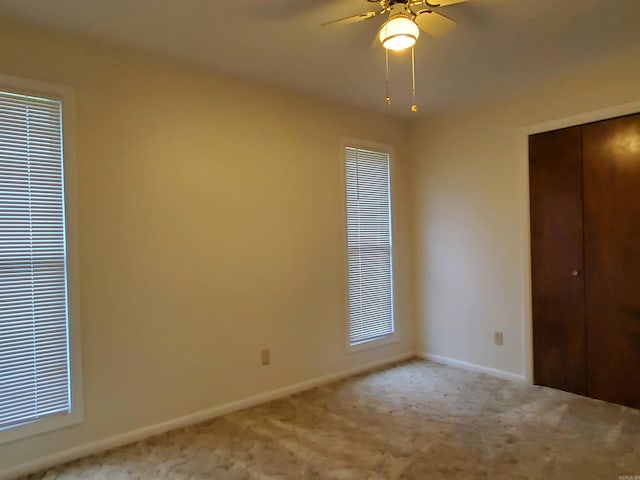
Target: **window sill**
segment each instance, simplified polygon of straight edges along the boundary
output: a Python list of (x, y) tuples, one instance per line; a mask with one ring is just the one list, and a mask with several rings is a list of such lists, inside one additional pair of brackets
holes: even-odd
[(68, 427), (82, 423), (84, 417), (80, 411), (67, 414), (58, 414), (13, 427), (10, 427), (0, 431), (0, 444), (12, 442), (24, 438)]
[(399, 336), (395, 331), (394, 333), (383, 336), (376, 339), (353, 345), (348, 345), (348, 353), (355, 353), (366, 350), (373, 349), (385, 346), (399, 342)]

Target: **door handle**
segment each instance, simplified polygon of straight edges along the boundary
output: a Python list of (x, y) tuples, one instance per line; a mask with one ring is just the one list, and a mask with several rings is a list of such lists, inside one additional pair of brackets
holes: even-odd
[(571, 275), (574, 277), (576, 277), (580, 275), (580, 271), (576, 269), (575, 269), (571, 271)]

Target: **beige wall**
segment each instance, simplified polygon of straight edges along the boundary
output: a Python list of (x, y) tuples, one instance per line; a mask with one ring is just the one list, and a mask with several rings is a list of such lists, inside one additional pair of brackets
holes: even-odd
[[(419, 350), (517, 374), (525, 374), (524, 325), (530, 315), (527, 175), (525, 127), (536, 124), (640, 100), (640, 75), (639, 50), (619, 52), (615, 57), (597, 59), (589, 64), (501, 103), (442, 113), (422, 120), (413, 126), (412, 134), (416, 246), (416, 291)], [(504, 347), (493, 345), (493, 331), (504, 331)]]
[[(405, 122), (316, 99), (102, 47), (7, 23), (0, 28), (0, 73), (68, 85), (76, 91), (80, 289), (85, 405), (84, 424), (0, 446), (0, 469), (83, 444), (294, 383), (414, 351), (410, 290), (410, 205)], [(346, 352), (345, 221), (340, 136), (354, 137), (396, 146), (394, 183), (398, 344), (352, 354)], [(273, 365), (260, 367), (259, 350), (270, 347)]]

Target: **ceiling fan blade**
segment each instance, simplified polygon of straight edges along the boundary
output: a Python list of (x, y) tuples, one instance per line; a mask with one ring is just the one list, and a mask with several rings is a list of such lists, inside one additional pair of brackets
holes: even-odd
[(444, 7), (451, 5), (468, 2), (467, 1), (469, 0), (439, 0), (437, 1), (432, 2), (439, 6)]
[(433, 36), (439, 37), (449, 32), (456, 24), (456, 22), (438, 13), (426, 10), (419, 13), (414, 20), (420, 29)]
[(413, 0), (410, 5), (417, 6), (425, 6), (431, 8), (444, 7), (456, 4), (463, 3), (467, 2), (469, 0), (431, 0), (427, 1), (419, 0)]
[(370, 11), (371, 12), (366, 12), (356, 15), (336, 20), (321, 24), (321, 26), (338, 25), (343, 25), (355, 23), (367, 20), (372, 18), (379, 14), (378, 12)]

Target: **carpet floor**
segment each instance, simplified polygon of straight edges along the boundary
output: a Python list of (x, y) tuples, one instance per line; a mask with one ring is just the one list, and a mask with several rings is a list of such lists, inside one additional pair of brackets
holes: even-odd
[(28, 479), (64, 480), (91, 479), (127, 480), (134, 479), (210, 480), (245, 479), (413, 479), (417, 480), (462, 479), (620, 479), (640, 477), (640, 411), (545, 388), (519, 385), (484, 375), (414, 359), (389, 368), (358, 376), (162, 435), (32, 475)]

